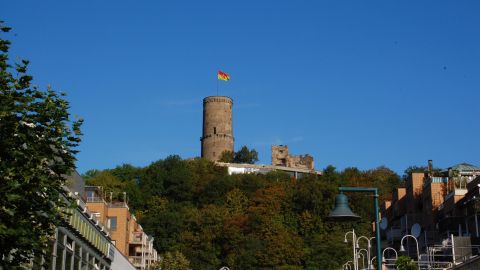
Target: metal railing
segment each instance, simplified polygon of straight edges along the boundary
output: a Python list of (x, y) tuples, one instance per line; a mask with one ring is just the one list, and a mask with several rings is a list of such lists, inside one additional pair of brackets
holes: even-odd
[(103, 198), (99, 197), (87, 197), (86, 200), (87, 198), (87, 203), (94, 203), (101, 202), (105, 202)]
[(128, 258), (130, 262), (135, 267), (141, 267), (141, 268), (145, 267), (145, 261), (144, 257), (140, 256), (129, 256)]

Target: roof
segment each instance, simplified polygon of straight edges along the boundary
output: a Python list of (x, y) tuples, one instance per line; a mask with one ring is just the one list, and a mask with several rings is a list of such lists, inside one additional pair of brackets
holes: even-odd
[(254, 169), (266, 172), (274, 170), (289, 172), (306, 173), (320, 175), (323, 173), (320, 171), (312, 170), (300, 168), (296, 168), (281, 166), (268, 165), (246, 164), (233, 163), (215, 162), (215, 164), (222, 167), (241, 168), (247, 168)]
[(459, 171), (480, 171), (480, 167), (476, 166), (466, 163), (461, 163), (459, 164), (458, 164), (448, 168), (449, 169)]

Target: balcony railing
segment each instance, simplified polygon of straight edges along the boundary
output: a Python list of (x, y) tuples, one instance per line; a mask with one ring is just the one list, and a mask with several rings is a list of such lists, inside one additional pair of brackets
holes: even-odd
[(145, 261), (143, 257), (141, 256), (129, 256), (128, 258), (130, 262), (135, 267), (145, 267)]
[(106, 202), (102, 199), (104, 198), (98, 197), (87, 197), (87, 203), (91, 203)]
[(131, 235), (130, 239), (130, 243), (137, 244), (143, 244), (144, 237), (145, 233), (141, 232), (132, 232)]

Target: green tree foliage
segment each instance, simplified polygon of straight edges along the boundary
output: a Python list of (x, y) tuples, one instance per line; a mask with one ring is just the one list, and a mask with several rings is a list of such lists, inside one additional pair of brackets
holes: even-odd
[(417, 268), (417, 266), (413, 259), (407, 256), (400, 256), (396, 261), (395, 265), (397, 270), (416, 270)]
[(178, 251), (174, 251), (176, 252), (167, 252), (161, 256), (161, 260), (159, 269), (164, 270), (184, 270), (189, 269), (190, 263), (188, 259), (180, 252)]
[(258, 152), (254, 149), (250, 150), (247, 146), (243, 146), (239, 151), (235, 152), (229, 151), (223, 151), (219, 160), (220, 162), (235, 163), (240, 163), (253, 164), (257, 162), (258, 160)]
[[(121, 183), (137, 175), (139, 179), (134, 186), (139, 194), (139, 204), (136, 208), (136, 215), (146, 232), (155, 237), (155, 246), (160, 253), (170, 253), (181, 252), (190, 262), (190, 267), (194, 269), (218, 269), (223, 266), (227, 266), (231, 269), (338, 269), (351, 255), (350, 245), (344, 243), (344, 234), (353, 228), (361, 235), (371, 236), (371, 222), (374, 217), (371, 197), (364, 194), (354, 193), (349, 194), (352, 209), (363, 217), (360, 222), (354, 223), (337, 223), (327, 222), (326, 218), (332, 209), (339, 185), (347, 186), (377, 186), (381, 192), (389, 192), (399, 181), (399, 176), (384, 166), (365, 172), (352, 167), (339, 172), (332, 166), (327, 167), (322, 176), (308, 175), (298, 179), (292, 179), (288, 173), (274, 172), (266, 174), (248, 174), (228, 175), (226, 169), (204, 159), (184, 160), (175, 155), (162, 160), (157, 161), (144, 168), (135, 168), (135, 173), (122, 173), (132, 168), (123, 166), (118, 172), (113, 172), (120, 167), (107, 171)], [(94, 172), (98, 176), (103, 172)]]
[[(412, 165), (414, 166), (409, 166), (406, 170), (405, 168), (404, 174), (402, 177), (403, 179), (407, 179), (412, 173), (424, 173), (428, 172), (428, 167), (424, 166), (420, 166)], [(440, 176), (441, 174), (442, 169), (440, 168), (432, 168), (432, 169), (434, 176)]]
[(223, 151), (221, 155), (219, 160), (220, 162), (233, 163), (234, 159), (234, 152), (230, 151)]
[(235, 152), (233, 162), (236, 163), (242, 163), (253, 164), (257, 162), (258, 160), (258, 153), (255, 149), (249, 150), (247, 146), (243, 146), (239, 151)]
[[(8, 53), (10, 42), (0, 37), (0, 176), (0, 233), (0, 265), (7, 269), (13, 266), (26, 262), (35, 254), (42, 254), (54, 231), (55, 226), (61, 223), (63, 219), (61, 208), (64, 204), (60, 197), (61, 187), (65, 182), (64, 175), (71, 173), (74, 168), (76, 147), (80, 141), (80, 133), (81, 120), (71, 121), (68, 114), (69, 104), (64, 98), (64, 94), (58, 94), (49, 88), (45, 92), (31, 85), (32, 77), (27, 74), (28, 61), (24, 60), (12, 67), (9, 62)], [(4, 35), (10, 30), (0, 22), (0, 32)]]

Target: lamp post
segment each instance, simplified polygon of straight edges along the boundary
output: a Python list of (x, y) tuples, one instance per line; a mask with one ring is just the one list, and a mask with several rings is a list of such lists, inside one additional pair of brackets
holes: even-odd
[(375, 238), (376, 237), (373, 237), (369, 238), (365, 236), (361, 236), (357, 238), (357, 248), (359, 248), (359, 242), (362, 238), (366, 239), (367, 243), (367, 258), (368, 268), (370, 268), (370, 264), (371, 248), (371, 240)]
[(398, 258), (398, 254), (397, 252), (394, 248), (388, 247), (384, 249), (382, 253), (382, 255), (383, 263), (387, 264), (387, 261), (385, 255), (385, 251), (389, 250), (393, 250), (395, 255), (395, 262)]
[[(373, 260), (374, 260), (377, 258), (375, 257), (376, 256), (372, 257), (370, 261), (370, 265), (374, 266), (373, 265)], [(371, 269), (373, 270), (373, 268)]]
[(354, 270), (358, 270), (358, 263), (356, 251), (356, 235), (354, 229), (351, 230), (353, 231), (350, 231), (345, 234), (345, 238), (344, 242), (347, 243), (348, 243), (347, 236), (349, 233), (352, 233), (352, 239), (353, 257), (353, 262)]
[(419, 252), (419, 247), (417, 238), (415, 236), (407, 234), (408, 235), (403, 236), (401, 240), (400, 252), (405, 252), (405, 249), (403, 244), (403, 240), (408, 237), (410, 237), (414, 239), (416, 244), (417, 252), (417, 265), (419, 270), (420, 268), (419, 259), (420, 261)]
[[(362, 269), (365, 269), (365, 258), (366, 254), (365, 256), (364, 254), (360, 252), (362, 250), (359, 250), (358, 255), (359, 258), (361, 255), (362, 259), (362, 263), (363, 267)], [(363, 250), (367, 251), (365, 249), (361, 249)], [(368, 266), (368, 263), (367, 264)]]
[(335, 207), (329, 215), (329, 219), (333, 220), (344, 221), (359, 219), (360, 217), (352, 212), (348, 205), (348, 198), (341, 192), (364, 192), (373, 193), (374, 200), (375, 222), (376, 244), (377, 270), (381, 270), (382, 257), (381, 250), (379, 218), (378, 195), (378, 188), (354, 187), (339, 187), (340, 194), (336, 195), (336, 200)]

